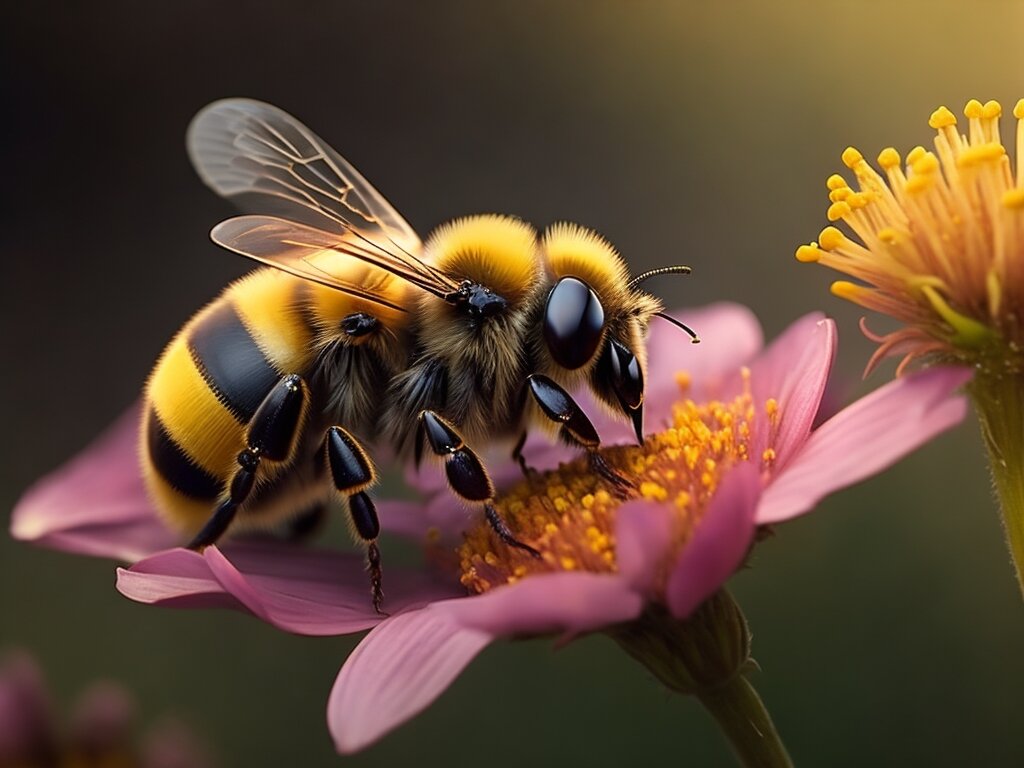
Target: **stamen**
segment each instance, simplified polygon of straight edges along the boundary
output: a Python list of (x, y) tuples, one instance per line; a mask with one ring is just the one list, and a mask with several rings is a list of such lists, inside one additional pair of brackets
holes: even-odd
[[(517, 538), (538, 550), (540, 558), (532, 558), (502, 543), (484, 522), (469, 530), (459, 551), (463, 584), (473, 592), (482, 592), (504, 583), (512, 583), (535, 573), (574, 570), (613, 572), (617, 570), (615, 531), (616, 515), (623, 502), (606, 481), (592, 473), (590, 462), (581, 458), (516, 486), (493, 503)], [(686, 544), (723, 475), (737, 462), (749, 460), (749, 446), (754, 434), (755, 412), (748, 375), (743, 376), (744, 390), (732, 400), (700, 403), (682, 397), (674, 408), (670, 428), (649, 436), (643, 446), (611, 446), (600, 453), (609, 466), (632, 483), (630, 497), (665, 502), (674, 515), (669, 550), (674, 552)], [(775, 460), (771, 433), (762, 440), (767, 444), (758, 458), (765, 469)], [(769, 425), (778, 413), (778, 404), (769, 399), (763, 406)], [(687, 374), (678, 375), (682, 383), (689, 383)]]

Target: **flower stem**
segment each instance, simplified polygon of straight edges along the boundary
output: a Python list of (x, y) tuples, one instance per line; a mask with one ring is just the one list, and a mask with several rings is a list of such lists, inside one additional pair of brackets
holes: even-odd
[(696, 696), (714, 716), (730, 742), (742, 765), (748, 768), (788, 768), (792, 764), (764, 704), (744, 674), (758, 667), (750, 657), (750, 631), (740, 608), (727, 590), (721, 589), (685, 620), (674, 619), (663, 607), (652, 606), (636, 620), (618, 627), (609, 633), (626, 652), (646, 667), (653, 675), (670, 689), (682, 694)]
[(755, 689), (743, 674), (738, 674), (727, 683), (719, 688), (700, 691), (696, 694), (698, 698), (717, 721), (728, 739), (741, 764), (749, 768), (768, 768), (791, 767), (792, 763), (767, 710)]
[(1022, 594), (1024, 594), (1024, 374), (1001, 373), (982, 373), (975, 378), (970, 387), (970, 392), (979, 417), (989, 456), (992, 475), (1001, 507), (1003, 523)]

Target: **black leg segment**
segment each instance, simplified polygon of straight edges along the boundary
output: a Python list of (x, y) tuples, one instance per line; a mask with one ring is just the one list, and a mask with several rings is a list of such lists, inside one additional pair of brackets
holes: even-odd
[(225, 532), (241, 506), (249, 496), (255, 484), (258, 468), (264, 459), (275, 462), (285, 461), (290, 457), (299, 434), (306, 409), (308, 391), (301, 377), (295, 374), (282, 377), (265, 396), (256, 409), (246, 428), (246, 448), (237, 455), (238, 468), (230, 478), (227, 498), (222, 499), (205, 525), (189, 544), (188, 548), (197, 550), (216, 543)]
[(421, 429), (427, 443), (435, 454), (444, 458), (446, 475), (451, 489), (460, 497), (469, 502), (483, 502), (486, 518), (497, 535), (508, 545), (524, 550), (536, 557), (540, 556), (537, 550), (516, 539), (491, 503), (495, 493), (494, 485), (479, 458), (464, 442), (454, 427), (430, 409), (420, 413)]
[(327, 462), (335, 488), (346, 500), (354, 533), (367, 545), (367, 563), (370, 577), (373, 606), (376, 613), (383, 614), (382, 607), (383, 600), (381, 559), (377, 540), (381, 529), (375, 506), (370, 496), (365, 491), (376, 481), (376, 475), (371, 461), (358, 440), (350, 433), (338, 426), (332, 426), (327, 431), (324, 444)]
[(513, 448), (511, 456), (514, 461), (516, 461), (524, 477), (529, 480), (533, 477), (535, 470), (528, 465), (522, 451), (528, 436), (528, 431), (524, 429)]
[(559, 431), (560, 436), (567, 444), (583, 448), (587, 451), (594, 471), (611, 484), (618, 494), (624, 496), (628, 490), (633, 489), (633, 483), (616, 472), (598, 451), (601, 445), (600, 438), (591, 421), (568, 393), (549, 378), (540, 374), (532, 374), (527, 380), (530, 391), (541, 410), (550, 420), (561, 425)]
[(249, 424), (247, 438), (249, 447), (263, 458), (278, 462), (286, 460), (291, 454), (305, 410), (307, 395), (304, 383), (297, 374), (283, 377), (263, 400)]

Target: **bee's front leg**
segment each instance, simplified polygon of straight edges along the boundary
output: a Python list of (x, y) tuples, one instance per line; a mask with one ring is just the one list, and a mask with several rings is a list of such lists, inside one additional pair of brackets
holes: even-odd
[(527, 480), (533, 480), (537, 474), (537, 470), (527, 464), (526, 458), (523, 454), (523, 449), (528, 437), (528, 430), (524, 429), (514, 446), (511, 455), (512, 459), (516, 461), (522, 473)]
[(246, 427), (246, 448), (237, 455), (238, 467), (227, 485), (227, 495), (218, 505), (207, 522), (188, 545), (189, 549), (198, 550), (217, 542), (232, 522), (239, 508), (248, 497), (254, 486), (259, 466), (263, 461), (286, 462), (291, 456), (307, 410), (308, 389), (300, 376), (293, 374), (282, 377), (264, 398)]
[(534, 374), (527, 377), (528, 389), (545, 416), (560, 426), (559, 434), (563, 441), (570, 445), (586, 450), (594, 471), (613, 486), (617, 494), (624, 497), (634, 488), (634, 484), (614, 470), (599, 452), (601, 444), (600, 437), (589, 418), (569, 394), (548, 377), (540, 374)]
[(421, 411), (418, 443), (424, 438), (435, 454), (444, 458), (446, 475), (451, 489), (465, 501), (482, 503), (487, 521), (500, 539), (510, 546), (521, 549), (536, 557), (540, 557), (540, 553), (532, 547), (516, 539), (492, 503), (495, 495), (493, 483), (478, 456), (465, 443), (454, 427), (432, 410)]

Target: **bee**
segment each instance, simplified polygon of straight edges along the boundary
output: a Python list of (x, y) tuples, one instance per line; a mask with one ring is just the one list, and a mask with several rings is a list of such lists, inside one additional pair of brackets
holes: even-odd
[(529, 426), (545, 425), (588, 454), (596, 471), (621, 490), (629, 484), (601, 459), (599, 435), (568, 391), (584, 385), (643, 440), (645, 337), (651, 316), (661, 316), (693, 332), (664, 313), (661, 301), (638, 287), (654, 274), (689, 272), (681, 265), (632, 276), (614, 248), (597, 233), (573, 224), (555, 224), (542, 235), (520, 219), (497, 215), (470, 216), (440, 226), (424, 243), (395, 209), (344, 159), (296, 119), (272, 106), (249, 99), (215, 101), (195, 115), (187, 134), (188, 153), (203, 182), (247, 213), (218, 224), (210, 233), (214, 243), (265, 265), (235, 282), (187, 322), (166, 347), (147, 381), (140, 439), (142, 471), (149, 494), (163, 519), (199, 549), (217, 542), (225, 533), (287, 525), (299, 533), (321, 518), (332, 496), (344, 500), (355, 538), (366, 545), (373, 606), (380, 613), (383, 599), (378, 515), (368, 491), (378, 479), (369, 448), (420, 459), (425, 448), (443, 459), (449, 486), (458, 497), (481, 508), (498, 537), (537, 556), (530, 544), (518, 540), (492, 505), (495, 487), (473, 446), (519, 435), (513, 454), (527, 472), (521, 451)]

